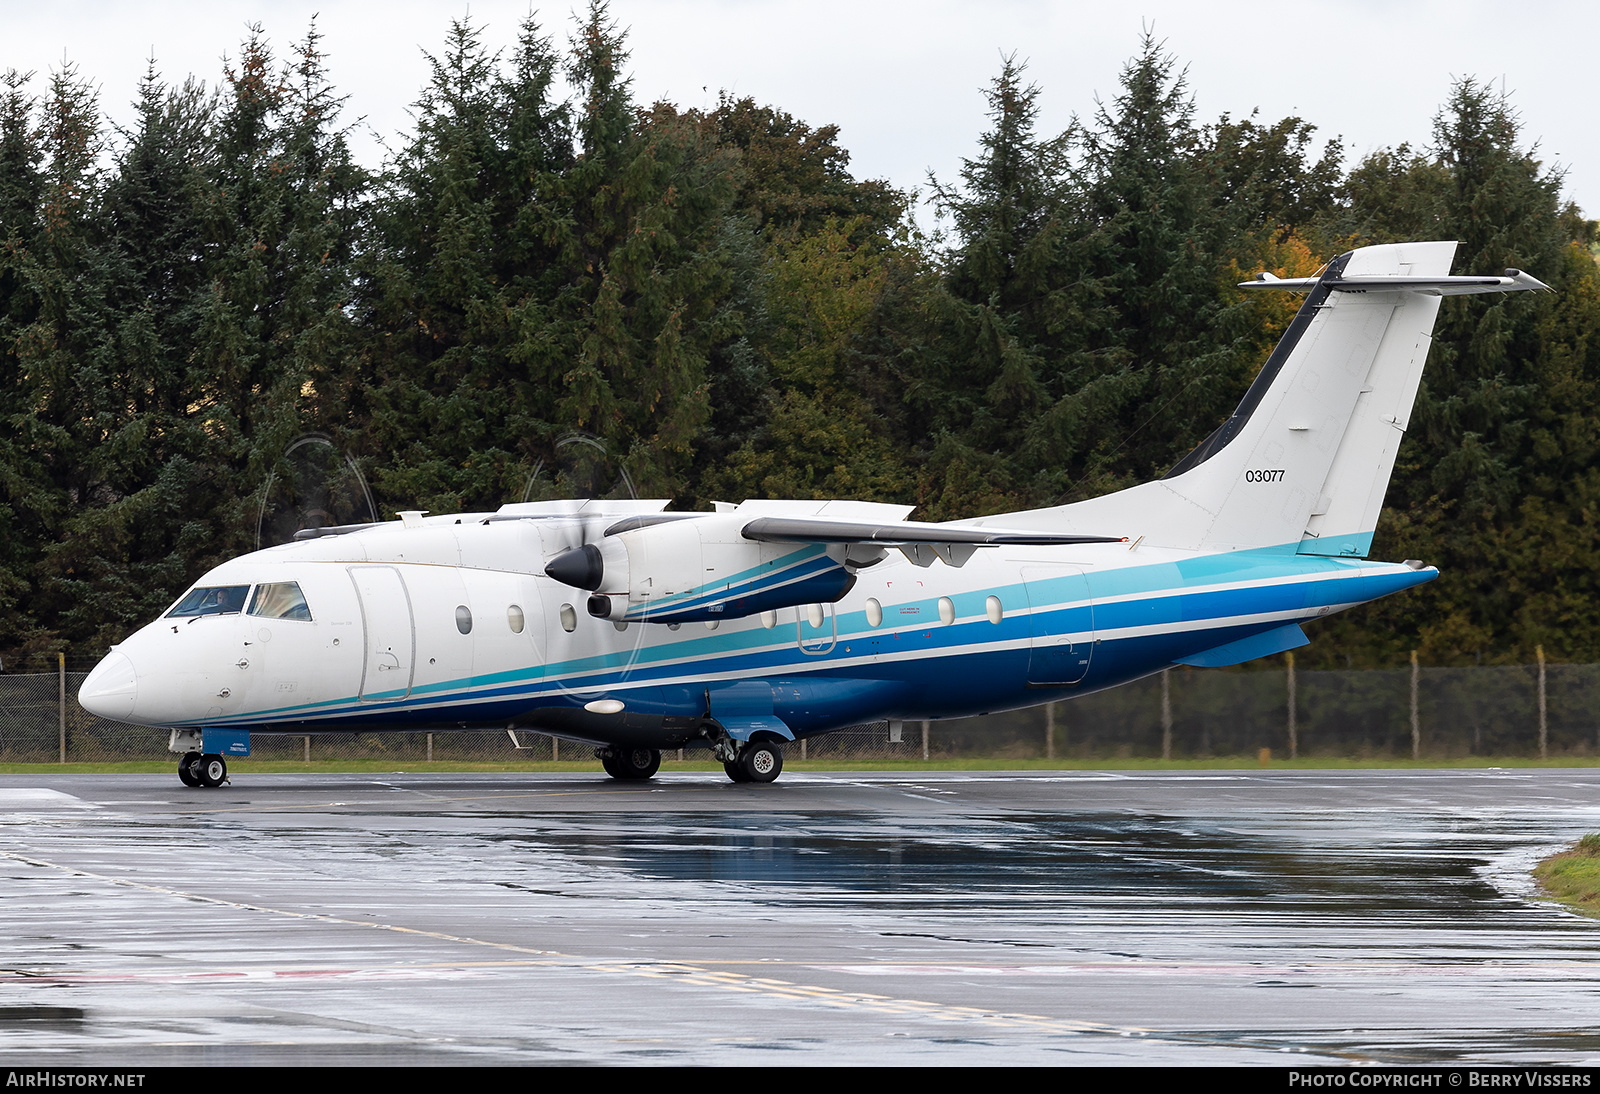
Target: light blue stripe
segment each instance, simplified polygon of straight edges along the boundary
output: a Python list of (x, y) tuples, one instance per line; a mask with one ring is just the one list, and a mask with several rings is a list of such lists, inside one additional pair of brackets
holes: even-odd
[[(429, 684), (412, 689), (409, 699), (374, 702), (349, 698), (296, 705), (253, 714), (228, 724), (274, 722), (312, 715), (374, 714), (422, 707), (416, 700), (453, 698), (463, 704), (496, 698), (560, 696), (566, 690), (594, 691), (712, 675), (814, 674), (845, 653), (847, 645), (901, 633), (925, 632), (916, 648), (924, 660), (937, 660), (940, 647), (977, 645), (974, 656), (1029, 636), (1029, 616), (1014, 613), (1036, 598), (1032, 616), (1051, 622), (1042, 633), (1088, 631), (1087, 606), (1071, 606), (1082, 585), (1076, 575), (951, 594), (959, 615), (980, 618), (950, 626), (939, 624), (936, 596), (893, 606), (918, 608), (917, 615), (895, 617), (876, 630), (867, 625), (864, 610), (838, 615), (838, 643), (828, 655), (802, 656), (792, 641), (773, 642), (775, 632), (753, 628), (629, 650)], [(1297, 554), (1285, 545), (1086, 574), (1093, 601), (1093, 628), (1099, 632), (1187, 622), (1217, 627), (1229, 619), (1370, 600), (1433, 579), (1431, 570), (1366, 574), (1358, 562)], [(1339, 577), (1240, 589), (1195, 591), (1194, 586), (1327, 575)], [(1008, 613), (998, 629), (981, 617), (988, 595), (999, 596)], [(1125, 601), (1109, 599), (1171, 589), (1172, 595)]]

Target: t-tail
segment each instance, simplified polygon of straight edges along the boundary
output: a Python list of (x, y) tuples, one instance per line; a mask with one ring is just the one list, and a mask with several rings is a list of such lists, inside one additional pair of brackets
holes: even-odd
[(1408, 425), (1442, 296), (1526, 290), (1551, 291), (1545, 284), (1519, 270), (1507, 270), (1503, 276), (1448, 276), (1454, 242), (1422, 242), (1364, 247), (1335, 257), (1316, 278), (1284, 279), (1263, 273), (1240, 287), (1305, 292), (1307, 298), (1233, 414), (1162, 479), (1099, 498), (1043, 510), (987, 518), (982, 523), (1068, 532), (1113, 527), (1148, 544), (1205, 552), (1278, 547), (1301, 554), (1359, 558), (1368, 555), (1399, 446)]

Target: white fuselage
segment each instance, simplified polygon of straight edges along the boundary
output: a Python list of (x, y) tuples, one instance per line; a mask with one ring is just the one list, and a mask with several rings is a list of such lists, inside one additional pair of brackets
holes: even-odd
[[(108, 718), (168, 727), (226, 726), (302, 734), (323, 729), (524, 726), (602, 743), (629, 715), (690, 720), (717, 713), (715, 698), (730, 685), (757, 679), (774, 691), (774, 710), (796, 736), (878, 718), (942, 717), (1024, 706), (1127, 681), (1190, 655), (1311, 619), (1434, 576), (1434, 570), (1294, 554), (1293, 549), (1206, 553), (1120, 544), (982, 549), (962, 566), (916, 566), (895, 552), (860, 572), (855, 586), (837, 604), (805, 605), (714, 623), (614, 623), (586, 613), (583, 593), (540, 574), (548, 553), (537, 521), (482, 523), (470, 515), (411, 527), (395, 524), (251, 553), (215, 568), (199, 587), (297, 582), (309, 607), (310, 620), (266, 619), (241, 612), (156, 620), (121, 643), (83, 687), (85, 705)], [(552, 712), (578, 712), (607, 699), (622, 709), (551, 722)]]

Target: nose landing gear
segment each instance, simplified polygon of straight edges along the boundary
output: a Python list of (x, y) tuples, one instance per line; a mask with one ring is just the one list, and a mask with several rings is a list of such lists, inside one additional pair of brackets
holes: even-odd
[(178, 774), (181, 782), (186, 786), (214, 788), (219, 787), (228, 781), (226, 762), (221, 755), (204, 755), (198, 752), (188, 752), (181, 757), (178, 767)]

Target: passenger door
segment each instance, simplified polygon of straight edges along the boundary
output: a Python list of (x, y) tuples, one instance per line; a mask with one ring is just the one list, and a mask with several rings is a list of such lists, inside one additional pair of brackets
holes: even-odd
[(411, 688), (415, 661), (415, 637), (413, 615), (408, 591), (399, 570), (388, 566), (359, 566), (348, 568), (360, 601), (365, 644), (365, 655), (360, 695), (362, 702), (393, 701), (406, 698)]

